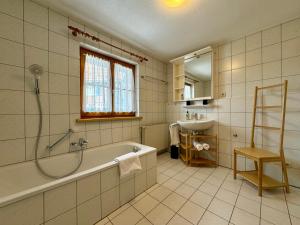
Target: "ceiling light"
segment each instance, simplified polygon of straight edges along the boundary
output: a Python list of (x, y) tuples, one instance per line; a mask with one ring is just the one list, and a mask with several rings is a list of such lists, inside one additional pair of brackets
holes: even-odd
[(182, 6), (185, 2), (187, 0), (163, 0), (165, 4), (167, 7), (171, 7), (173, 8)]

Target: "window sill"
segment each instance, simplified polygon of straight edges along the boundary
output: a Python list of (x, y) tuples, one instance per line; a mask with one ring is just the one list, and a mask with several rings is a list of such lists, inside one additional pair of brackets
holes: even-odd
[(144, 117), (137, 116), (134, 116), (130, 117), (111, 117), (95, 118), (88, 118), (80, 119), (76, 119), (76, 122), (80, 123), (81, 122), (87, 122), (104, 121), (108, 121), (125, 120), (140, 120)]

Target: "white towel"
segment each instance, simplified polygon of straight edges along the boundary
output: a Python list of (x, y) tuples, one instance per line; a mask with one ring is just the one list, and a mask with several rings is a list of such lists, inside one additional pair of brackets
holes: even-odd
[(132, 152), (129, 153), (121, 156), (120, 156), (114, 159), (119, 162), (120, 176), (121, 177), (123, 177), (129, 174), (133, 171), (142, 169), (139, 157), (136, 153)]
[(197, 141), (193, 141), (193, 146), (197, 149), (195, 150), (202, 151), (204, 149), (202, 143), (201, 143)]
[(176, 123), (174, 123), (169, 126), (170, 136), (171, 141), (170, 145), (173, 146), (171, 145), (176, 145), (178, 148), (179, 142), (180, 144), (179, 137), (178, 124)]
[(205, 150), (209, 150), (210, 146), (209, 144), (205, 143), (203, 143), (203, 149)]

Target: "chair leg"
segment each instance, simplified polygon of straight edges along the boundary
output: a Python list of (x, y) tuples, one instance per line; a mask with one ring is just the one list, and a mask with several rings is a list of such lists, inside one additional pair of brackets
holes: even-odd
[(233, 166), (233, 178), (236, 179), (237, 169), (237, 155), (235, 151), (234, 152), (234, 157), (233, 161), (234, 159)]
[(263, 169), (263, 163), (260, 159), (258, 162), (258, 195), (261, 196), (262, 196), (262, 185)]
[(286, 192), (288, 193), (290, 192), (289, 187), (289, 185), (288, 178), (286, 165), (284, 159), (282, 162), (281, 160), (282, 166), (282, 168), (284, 179)]
[(254, 161), (254, 163), (256, 171), (258, 170), (258, 165), (256, 161)]

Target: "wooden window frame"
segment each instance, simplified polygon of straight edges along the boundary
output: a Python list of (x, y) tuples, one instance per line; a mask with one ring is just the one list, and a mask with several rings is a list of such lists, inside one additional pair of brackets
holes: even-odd
[[(136, 112), (115, 112), (114, 109), (114, 66), (116, 63), (132, 69), (133, 73), (134, 82), (134, 86), (135, 96), (136, 94), (136, 82), (135, 65), (131, 64), (115, 58), (81, 47), (80, 48), (80, 118), (82, 119), (95, 118), (107, 118), (112, 117), (110, 118), (119, 117), (134, 117), (136, 116)], [(83, 109), (83, 91), (84, 77), (85, 55), (87, 54), (88, 54), (101, 58), (110, 62), (111, 76), (111, 85), (112, 103), (111, 101), (112, 107), (112, 111), (110, 112), (84, 112)], [(136, 105), (136, 95), (135, 97), (135, 107)]]

